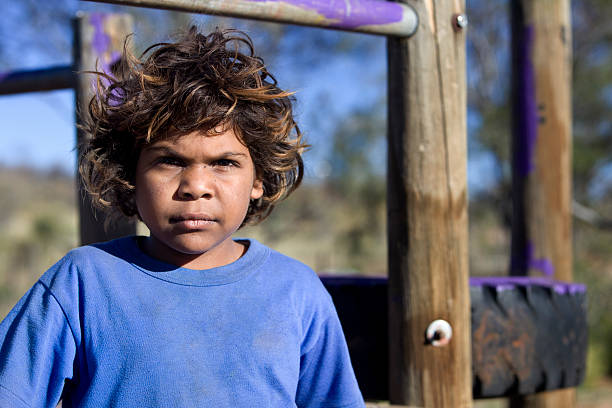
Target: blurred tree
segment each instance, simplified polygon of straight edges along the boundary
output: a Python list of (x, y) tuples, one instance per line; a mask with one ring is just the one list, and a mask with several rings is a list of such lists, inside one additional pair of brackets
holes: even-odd
[[(612, 196), (612, 177), (602, 177), (604, 173), (612, 173), (612, 102), (612, 26), (609, 22), (612, 18), (612, 2), (604, 0), (572, 1), (574, 53), (573, 61), (574, 169), (574, 193), (576, 198), (581, 201), (603, 200)], [(598, 186), (593, 183), (606, 183)], [(596, 190), (599, 194), (591, 194)]]
[[(612, 177), (603, 175), (612, 173), (612, 121), (609, 114), (612, 107), (612, 26), (608, 23), (612, 17), (612, 2), (602, 0), (572, 1), (573, 57), (573, 125), (574, 147), (574, 195), (579, 201), (601, 200), (610, 194)], [(505, 197), (509, 188), (510, 122), (509, 88), (510, 82), (510, 43), (508, 1), (502, 0), (489, 1), (473, 0), (467, 2), (470, 25), (467, 37), (468, 55), (468, 105), (473, 118), (471, 140), (473, 146), (486, 148), (494, 154), (498, 161), (501, 186), (497, 193)]]
[(357, 108), (337, 126), (333, 136), (332, 148), (328, 160), (331, 171), (326, 183), (326, 189), (340, 201), (350, 203), (350, 211), (337, 211), (335, 240), (334, 244), (335, 250), (343, 253), (348, 262), (347, 267), (370, 274), (374, 273), (378, 274), (385, 265), (372, 265), (372, 259), (383, 258), (386, 251), (386, 200), (385, 173), (386, 169), (385, 116), (386, 111), (384, 102), (380, 101), (367, 108)]

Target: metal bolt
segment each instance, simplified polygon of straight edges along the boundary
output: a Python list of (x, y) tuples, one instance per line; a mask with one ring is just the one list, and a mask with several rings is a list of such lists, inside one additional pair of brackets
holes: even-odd
[(452, 337), (452, 327), (447, 321), (440, 319), (431, 322), (426, 331), (426, 337), (427, 343), (437, 347), (443, 346), (447, 345), (450, 341)]
[(467, 15), (463, 14), (456, 14), (452, 17), (454, 17), (454, 25), (456, 30), (461, 30), (467, 27), (468, 23), (468, 19)]

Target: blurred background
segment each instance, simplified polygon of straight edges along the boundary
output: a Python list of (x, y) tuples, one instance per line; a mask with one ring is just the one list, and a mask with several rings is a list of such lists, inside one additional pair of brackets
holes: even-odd
[[(78, 11), (131, 13), (135, 20), (134, 46), (139, 52), (154, 42), (164, 41), (190, 24), (197, 24), (205, 31), (217, 26), (242, 28), (252, 36), (256, 47), (283, 88), (297, 91), (297, 117), (311, 148), (305, 155), (307, 176), (303, 185), (262, 224), (240, 231), (308, 264), (321, 274), (386, 276), (385, 174), (386, 162), (386, 38), (326, 30), (67, 0), (24, 0), (0, 2), (0, 72), (72, 64), (72, 19)], [(74, 93), (68, 90), (0, 97), (0, 314), (1, 318), (46, 269), (77, 244), (77, 198), (75, 192), (75, 142)], [(573, 195), (583, 211), (574, 220), (574, 279), (588, 285), (590, 338), (587, 379), (578, 393), (580, 407), (612, 407), (612, 176), (612, 2), (604, 0), (576, 0), (572, 2), (573, 44)], [(510, 153), (510, 28), (508, 0), (467, 0), (469, 27), (467, 33), (468, 111), (468, 169), (470, 236), (470, 274), (484, 276), (508, 275), (510, 247), (511, 184)]]

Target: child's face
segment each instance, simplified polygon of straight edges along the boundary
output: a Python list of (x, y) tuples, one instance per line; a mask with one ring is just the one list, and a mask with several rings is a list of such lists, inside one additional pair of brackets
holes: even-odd
[(135, 184), (136, 188), (135, 197), (139, 215), (152, 234), (144, 249), (155, 257), (170, 263), (195, 269), (203, 269), (224, 265), (233, 261), (241, 255), (243, 247), (232, 240), (231, 236), (240, 226), (244, 219), (251, 199), (259, 199), (263, 194), (262, 182), (257, 178), (254, 165), (247, 147), (241, 143), (232, 130), (228, 129), (222, 133), (210, 135), (198, 131), (167, 140), (158, 141), (143, 149), (137, 163)]

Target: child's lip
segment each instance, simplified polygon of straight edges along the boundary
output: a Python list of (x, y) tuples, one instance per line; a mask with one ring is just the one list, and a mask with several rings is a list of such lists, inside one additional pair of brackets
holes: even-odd
[(170, 223), (173, 224), (179, 223), (186, 224), (192, 224), (196, 225), (200, 224), (204, 225), (218, 221), (214, 217), (204, 213), (186, 213), (188, 214), (183, 214), (170, 217)]

